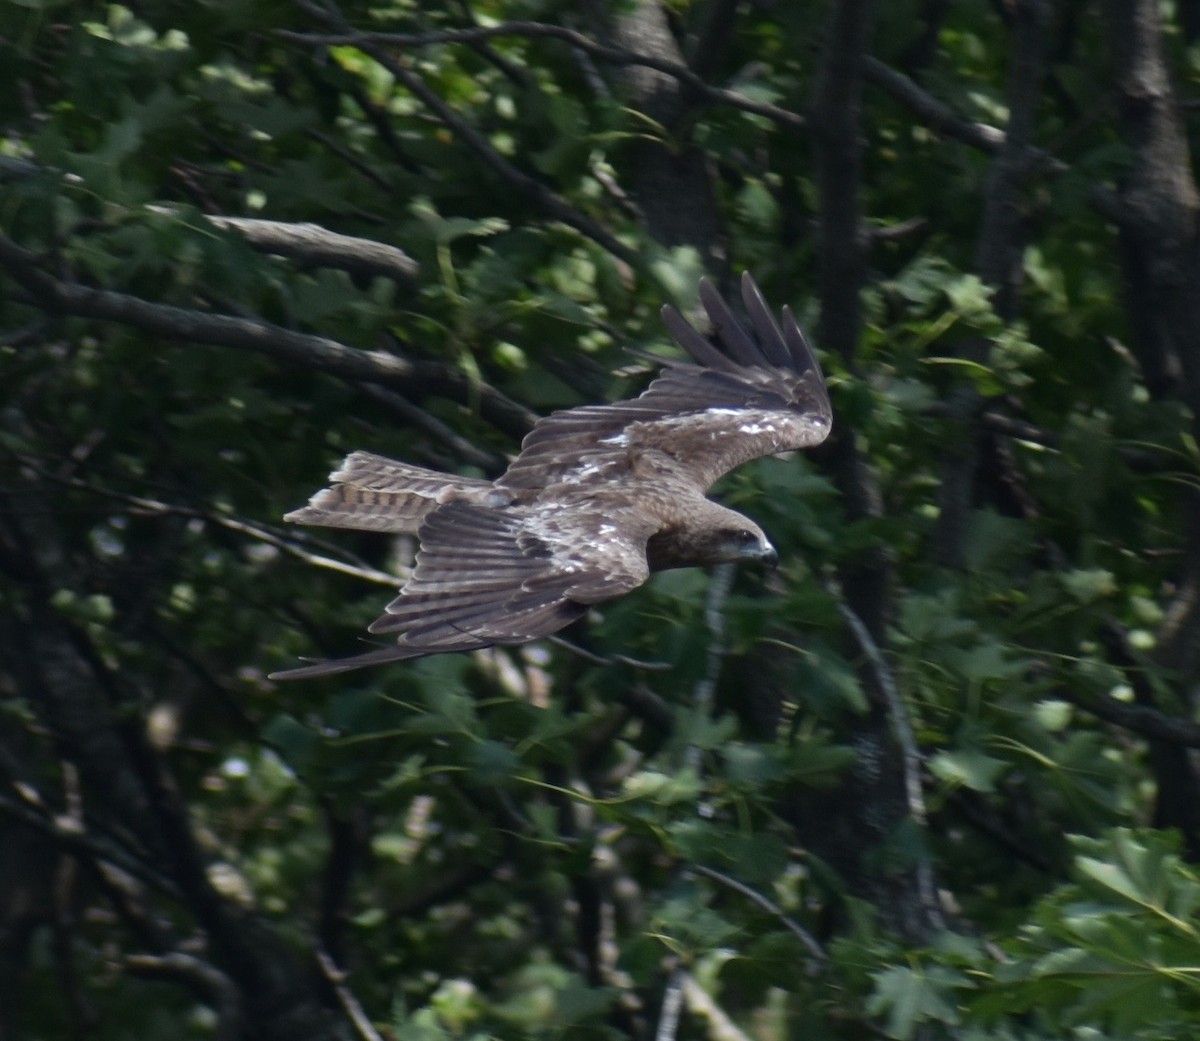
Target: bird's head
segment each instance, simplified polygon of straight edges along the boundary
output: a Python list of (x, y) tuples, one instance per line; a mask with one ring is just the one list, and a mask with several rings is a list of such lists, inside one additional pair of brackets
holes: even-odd
[(778, 564), (778, 553), (760, 528), (752, 522), (743, 518), (739, 524), (719, 529), (711, 543), (711, 563), (735, 562), (749, 560), (761, 562), (773, 567)]

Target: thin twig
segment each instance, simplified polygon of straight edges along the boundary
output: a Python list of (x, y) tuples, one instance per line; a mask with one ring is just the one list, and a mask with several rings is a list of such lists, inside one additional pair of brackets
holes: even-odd
[(351, 576), (375, 584), (395, 588), (404, 578), (369, 567), (336, 560), (305, 550), (292, 539), (286, 539), (265, 528), (253, 523), (195, 507), (173, 504), (93, 485), (79, 478), (58, 476), (27, 460), (25, 464), (46, 479), (55, 483), (121, 502), (149, 514), (177, 516), (204, 521), (267, 544), (293, 557), (311, 565)]
[[(1007, 132), (997, 127), (964, 118), (954, 111), (951, 106), (929, 93), (910, 77), (872, 56), (865, 56), (862, 70), (864, 78), (883, 89), (917, 116), (926, 127), (943, 136), (955, 139), (987, 153), (997, 153), (1007, 142)], [(1041, 149), (1028, 149), (1029, 160), (1055, 174), (1069, 171), (1069, 165)]]
[[(728, 649), (726, 643), (726, 623), (724, 608), (731, 590), (736, 571), (734, 564), (726, 563), (715, 566), (712, 571), (705, 604), (704, 617), (709, 634), (705, 673), (694, 687), (692, 703), (699, 716), (708, 717), (711, 713), (717, 684), (722, 665)], [(685, 756), (685, 766), (700, 774), (702, 756), (701, 748), (689, 744)]]
[(600, 655), (556, 635), (549, 635), (546, 640), (591, 663), (602, 666), (623, 665), (645, 671), (669, 671), (675, 667), (669, 662), (646, 661), (618, 654)]
[(323, 977), (333, 990), (342, 1009), (360, 1038), (364, 1041), (384, 1041), (383, 1036), (374, 1027), (358, 999), (345, 983), (346, 975), (323, 948), (318, 948), (315, 953)]
[(501, 455), (480, 448), (454, 431), (450, 426), (414, 404), (401, 394), (373, 383), (358, 383), (358, 388), (363, 394), (379, 403), (413, 427), (443, 443), (458, 459), (467, 464), (478, 467), (486, 472), (499, 472), (505, 468), (505, 460)]
[[(902, 752), (902, 766), (907, 808), (911, 819), (922, 830), (926, 827), (928, 817), (921, 780), (923, 760), (907, 710), (891, 670), (881, 650), (863, 621), (844, 599), (833, 590), (828, 590), (834, 596), (839, 612), (849, 627), (869, 663), (878, 689), (884, 696), (893, 733)], [(935, 925), (940, 928), (945, 925), (929, 860), (922, 858), (916, 866), (917, 882), (922, 902)]]
[(688, 870), (704, 876), (742, 894), (762, 909), (776, 918), (801, 941), (813, 957), (821, 961), (828, 960), (828, 954), (819, 942), (802, 926), (796, 922), (777, 904), (768, 897), (737, 879), (704, 865), (690, 864)]
[(510, 21), (494, 26), (421, 33), (397, 33), (350, 31), (331, 34), (304, 33), (282, 30), (275, 34), (289, 41), (312, 45), (335, 46), (348, 45), (370, 50), (381, 46), (413, 48), (452, 43), (472, 43), (501, 36), (519, 36), (529, 38), (551, 38), (561, 40), (599, 60), (618, 65), (643, 66), (676, 78), (704, 98), (764, 117), (790, 130), (803, 130), (808, 125), (805, 116), (766, 102), (757, 101), (735, 91), (712, 86), (686, 65), (658, 57), (600, 43), (581, 33), (563, 26), (529, 21)]

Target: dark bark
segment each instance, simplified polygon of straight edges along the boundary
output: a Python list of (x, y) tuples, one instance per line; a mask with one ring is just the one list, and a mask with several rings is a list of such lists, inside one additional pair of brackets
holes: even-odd
[[(931, 865), (900, 862), (885, 852), (906, 821), (923, 817), (918, 777), (912, 777), (904, 751), (909, 722), (881, 657), (892, 600), (892, 562), (889, 550), (881, 545), (838, 569), (850, 632), (853, 659), (870, 707), (866, 715), (847, 720), (842, 735), (856, 754), (856, 762), (836, 791), (822, 793), (820, 805), (809, 795), (797, 792), (781, 809), (806, 847), (832, 865), (844, 877), (851, 892), (872, 902), (889, 928), (911, 938), (925, 937), (942, 923), (935, 901)], [(817, 233), (821, 314), (817, 340), (855, 373), (861, 322), (859, 296), (865, 275), (866, 249), (860, 194), (862, 159), (860, 97), (873, 13), (870, 0), (843, 0), (832, 7), (809, 115), (814, 135), (819, 218)], [(850, 431), (837, 430), (826, 457), (851, 521), (883, 515), (881, 486)]]
[[(1163, 399), (1177, 398), (1190, 408), (1193, 434), (1200, 434), (1200, 292), (1200, 193), (1196, 188), (1188, 144), (1167, 69), (1159, 7), (1153, 0), (1112, 0), (1108, 13), (1122, 137), (1131, 153), (1131, 166), (1119, 190), (1119, 232), (1129, 305), (1132, 342), (1152, 394)], [(1187, 676), (1196, 665), (1200, 640), (1200, 525), (1195, 519), (1200, 501), (1194, 490), (1184, 494), (1183, 508), (1192, 510), (1186, 542), (1156, 654), (1157, 662), (1180, 682), (1179, 705), (1188, 705)], [(1185, 749), (1173, 744), (1151, 741), (1150, 758), (1158, 783), (1156, 823), (1182, 829), (1192, 856), (1200, 858), (1200, 777)], [(1157, 708), (1157, 691), (1148, 689), (1138, 694), (1138, 703)]]
[[(639, 140), (632, 144), (630, 189), (654, 240), (666, 246), (693, 245), (700, 251), (706, 269), (715, 273), (724, 271), (727, 261), (710, 168), (704, 151), (690, 142), (690, 116), (700, 98), (696, 92), (667, 72), (633, 64), (622, 71), (621, 88), (630, 105), (667, 133), (664, 140)], [(610, 18), (606, 10), (596, 9), (596, 20), (607, 37), (624, 50), (648, 53), (677, 65), (685, 65), (682, 51), (671, 31), (661, 0), (638, 0), (629, 11)], [(707, 37), (708, 45), (699, 50), (700, 68), (706, 71), (716, 68), (719, 41)]]

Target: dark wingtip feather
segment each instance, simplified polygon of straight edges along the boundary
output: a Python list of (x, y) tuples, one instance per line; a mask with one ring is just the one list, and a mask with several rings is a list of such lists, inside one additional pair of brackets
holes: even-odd
[(372, 665), (398, 661), (419, 656), (425, 652), (420, 650), (394, 646), (390, 646), (343, 659), (316, 661), (307, 665), (268, 674), (267, 679), (274, 681), (287, 681), (314, 678), (333, 675)]
[(757, 336), (762, 353), (771, 364), (778, 367), (791, 368), (792, 358), (780, 329), (752, 275), (747, 271), (742, 275), (741, 284), (743, 302)]
[(734, 315), (716, 287), (708, 278), (701, 280), (699, 288), (700, 299), (712, 323), (715, 337), (735, 360), (745, 366), (753, 367), (762, 365), (765, 359), (763, 353)]
[(822, 369), (815, 353), (789, 306), (783, 305), (783, 337), (791, 357), (791, 367), (798, 372), (813, 371), (823, 380)]
[(705, 337), (701, 334), (671, 305), (664, 305), (660, 312), (665, 326), (672, 337), (698, 363), (709, 368), (726, 369), (730, 368), (730, 360), (724, 355)]
[(774, 317), (752, 274), (744, 272), (741, 279), (742, 298), (750, 327), (737, 318), (712, 281), (706, 278), (700, 281), (699, 296), (713, 326), (710, 335), (701, 334), (673, 306), (664, 305), (661, 310), (663, 321), (672, 338), (699, 364), (708, 368), (729, 372), (741, 367), (771, 367), (787, 369), (800, 374), (811, 370), (823, 379), (816, 357), (789, 308), (784, 307), (782, 324)]

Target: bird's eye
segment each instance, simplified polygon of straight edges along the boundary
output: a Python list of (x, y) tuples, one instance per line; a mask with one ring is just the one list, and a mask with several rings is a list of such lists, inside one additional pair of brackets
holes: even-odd
[(735, 541), (745, 544), (757, 544), (758, 538), (756, 534), (748, 530), (741, 529), (734, 532), (733, 537)]

